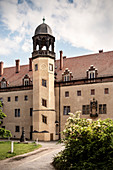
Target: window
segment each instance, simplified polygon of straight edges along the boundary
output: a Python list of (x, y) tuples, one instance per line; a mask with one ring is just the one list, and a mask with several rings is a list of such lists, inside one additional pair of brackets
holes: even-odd
[(47, 106), (47, 100), (43, 99), (42, 100), (42, 106), (48, 107)]
[(28, 86), (29, 84), (29, 79), (24, 79), (24, 86)]
[(6, 81), (1, 81), (1, 88), (6, 88)]
[(99, 104), (99, 114), (102, 114), (102, 104)]
[(53, 64), (49, 64), (49, 70), (52, 71), (53, 71)]
[(88, 72), (90, 73), (89, 76), (90, 79), (94, 79), (95, 77), (95, 72), (91, 71), (92, 72)]
[(39, 70), (38, 69), (38, 64), (35, 64), (35, 71)]
[(42, 86), (47, 87), (46, 82), (46, 80), (42, 79)]
[(109, 94), (109, 88), (105, 88), (104, 90), (104, 94)]
[(47, 117), (43, 115), (42, 116), (42, 122), (46, 124), (47, 124)]
[(15, 117), (20, 117), (20, 109), (15, 109)]
[(68, 74), (66, 75), (64, 75), (64, 81), (70, 81), (70, 75)]
[(98, 72), (98, 71), (92, 64), (86, 72), (87, 74), (87, 78), (89, 79), (93, 79), (97, 78)]
[(2, 126), (3, 129), (5, 129), (5, 126)]
[(65, 93), (65, 97), (69, 97), (69, 91), (66, 91)]
[(18, 96), (15, 96), (15, 101), (18, 101)]
[(26, 101), (28, 100), (28, 96), (26, 94), (24, 97), (25, 102)]
[(77, 96), (81, 96), (81, 90), (78, 90), (77, 92)]
[(15, 126), (15, 132), (20, 132), (20, 127), (19, 126)]
[(107, 108), (106, 104), (103, 104), (103, 114), (106, 114), (107, 112)]
[(11, 97), (8, 97), (7, 100), (9, 103), (11, 101)]
[(107, 114), (107, 105), (105, 104), (99, 104), (99, 114)]
[(95, 95), (95, 89), (91, 89), (91, 95)]
[(90, 113), (90, 106), (88, 105), (83, 105), (82, 108), (82, 114), (85, 114), (86, 115)]
[(32, 116), (33, 108), (30, 108), (30, 116)]
[(3, 107), (3, 98), (0, 98), (0, 101)]
[(70, 111), (70, 106), (64, 106), (64, 110), (63, 111), (64, 115), (68, 115), (68, 114)]

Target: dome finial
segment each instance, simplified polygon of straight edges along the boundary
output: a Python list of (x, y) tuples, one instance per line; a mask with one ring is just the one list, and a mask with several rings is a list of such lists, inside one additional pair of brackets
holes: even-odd
[(45, 17), (43, 17), (43, 23), (45, 23)]

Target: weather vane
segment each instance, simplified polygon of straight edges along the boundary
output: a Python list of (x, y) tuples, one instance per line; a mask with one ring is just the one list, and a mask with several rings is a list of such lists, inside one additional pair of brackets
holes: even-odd
[(43, 17), (43, 23), (45, 23), (45, 17)]

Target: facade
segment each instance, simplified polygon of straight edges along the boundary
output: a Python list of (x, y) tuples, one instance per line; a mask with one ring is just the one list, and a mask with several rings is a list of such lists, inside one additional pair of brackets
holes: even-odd
[(38, 140), (50, 141), (51, 140), (58, 140), (61, 136), (61, 132), (64, 128), (66, 120), (69, 117), (68, 112), (73, 112), (74, 113), (79, 110), (81, 111), (81, 118), (92, 118), (93, 120), (109, 118), (113, 119), (113, 113), (112, 115), (113, 107), (113, 51), (105, 52), (102, 50), (95, 54), (87, 55), (76, 57), (68, 58), (64, 56), (62, 51), (60, 51), (60, 60), (56, 60), (54, 49), (55, 38), (52, 34), (51, 28), (47, 24), (43, 23), (36, 28), (35, 33), (33, 37), (33, 47), (32, 58), (29, 58), (29, 65), (20, 65), (20, 61), (16, 59), (16, 66), (12, 67), (4, 68), (3, 66), (3, 62), (0, 62), (0, 99), (3, 105), (3, 110), (7, 117), (3, 119), (3, 122), (1, 126), (11, 131), (12, 135), (12, 138), (20, 138), (22, 133), (22, 129), (26, 130), (25, 131), (25, 138), (35, 140), (38, 138)]

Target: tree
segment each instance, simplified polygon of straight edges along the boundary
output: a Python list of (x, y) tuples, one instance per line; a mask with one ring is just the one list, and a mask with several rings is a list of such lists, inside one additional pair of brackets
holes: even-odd
[(92, 121), (92, 119), (82, 119), (76, 114), (80, 114), (79, 113), (75, 114), (70, 113), (70, 117), (67, 120), (64, 131), (63, 132), (63, 138), (62, 140), (65, 145), (65, 149), (58, 154), (54, 159), (53, 164), (54, 165), (56, 169), (61, 170), (61, 169), (65, 170), (69, 169), (69, 170), (73, 169), (80, 170), (94, 170), (92, 169), (98, 170), (96, 169), (102, 170), (106, 170), (113, 169), (113, 121), (110, 119), (100, 120), (100, 119), (96, 121)]
[(6, 116), (4, 112), (3, 114), (2, 107), (3, 107), (1, 101), (0, 102), (0, 137), (5, 137), (3, 138), (10, 137), (11, 137), (11, 132), (10, 131), (3, 128), (1, 128), (1, 125), (3, 121), (3, 118), (7, 117)]

